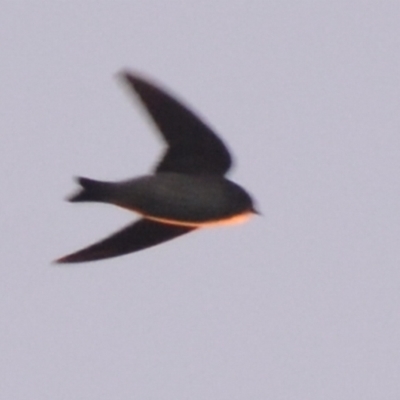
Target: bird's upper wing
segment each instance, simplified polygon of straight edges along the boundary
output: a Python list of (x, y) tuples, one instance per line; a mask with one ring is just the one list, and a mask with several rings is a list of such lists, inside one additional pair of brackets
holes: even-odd
[(209, 174), (224, 175), (231, 166), (231, 157), (227, 149), (219, 137), (190, 110), (163, 90), (141, 78), (125, 71), (121, 76), (137, 94), (162, 134), (168, 145), (168, 148), (163, 158), (156, 168), (156, 172), (173, 172), (191, 174)]
[(56, 260), (57, 263), (71, 263), (91, 261), (114, 257), (138, 251), (153, 246), (180, 236), (191, 231), (196, 228), (167, 224), (163, 224), (146, 219), (141, 219), (99, 242), (76, 252), (68, 255)]

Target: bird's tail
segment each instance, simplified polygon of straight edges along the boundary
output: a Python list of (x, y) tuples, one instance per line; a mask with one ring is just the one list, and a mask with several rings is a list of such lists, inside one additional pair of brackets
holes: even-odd
[(68, 201), (73, 202), (84, 202), (88, 201), (101, 202), (107, 201), (109, 193), (109, 189), (112, 183), (99, 181), (83, 177), (76, 178), (77, 182), (81, 185), (80, 191), (68, 198)]

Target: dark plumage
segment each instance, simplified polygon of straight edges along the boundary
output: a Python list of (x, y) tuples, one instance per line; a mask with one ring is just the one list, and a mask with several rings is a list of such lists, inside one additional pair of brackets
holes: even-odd
[(199, 227), (242, 220), (255, 212), (251, 198), (244, 189), (224, 177), (231, 165), (231, 157), (226, 147), (210, 128), (186, 107), (163, 90), (135, 75), (126, 72), (121, 75), (127, 83), (137, 94), (157, 126), (168, 146), (163, 158), (157, 166), (154, 174), (119, 182), (104, 182), (81, 177), (77, 179), (82, 189), (68, 199), (72, 202), (94, 201), (114, 204), (138, 212), (143, 218), (96, 244), (56, 260), (60, 263), (91, 261), (122, 255), (156, 245), (189, 232)]

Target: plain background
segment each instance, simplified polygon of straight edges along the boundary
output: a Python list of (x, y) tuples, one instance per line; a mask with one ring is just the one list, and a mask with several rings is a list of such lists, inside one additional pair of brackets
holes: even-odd
[[(0, 26), (0, 209), (1, 236), (0, 269), (0, 398), (13, 400), (114, 399), (283, 399), (373, 399), (398, 400), (400, 396), (400, 175), (400, 3), (395, 1), (145, 1), (1, 1)], [(135, 215), (111, 206), (95, 204), (73, 205), (62, 200), (77, 188), (71, 177), (78, 175), (115, 181), (149, 172), (162, 152), (162, 143), (137, 101), (121, 85), (114, 75), (123, 68), (133, 68), (169, 88), (208, 121), (227, 143), (237, 161), (230, 177), (252, 192), (263, 215), (241, 226), (199, 231), (153, 249), (106, 261), (72, 266), (52, 266), (51, 260), (94, 242), (133, 220)]]

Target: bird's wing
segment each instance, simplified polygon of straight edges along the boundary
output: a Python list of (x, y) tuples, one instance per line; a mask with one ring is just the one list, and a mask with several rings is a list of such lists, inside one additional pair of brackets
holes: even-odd
[(231, 157), (226, 147), (218, 136), (190, 110), (163, 90), (141, 78), (125, 71), (121, 76), (137, 94), (159, 129), (168, 145), (166, 153), (156, 168), (156, 172), (173, 172), (189, 174), (207, 174), (224, 175), (232, 165)]
[(167, 224), (163, 224), (146, 219), (141, 219), (99, 242), (76, 252), (68, 255), (56, 260), (57, 263), (71, 263), (92, 261), (119, 256), (147, 248), (175, 238), (191, 231), (196, 228)]

